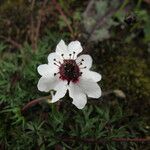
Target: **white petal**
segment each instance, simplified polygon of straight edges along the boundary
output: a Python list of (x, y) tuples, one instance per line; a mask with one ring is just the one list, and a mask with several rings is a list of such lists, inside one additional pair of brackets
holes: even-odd
[(41, 77), (38, 82), (38, 85), (37, 86), (39, 91), (43, 91), (47, 92), (54, 88), (56, 83), (56, 82), (55, 78), (47, 79), (49, 78)]
[(74, 55), (74, 59), (76, 59), (77, 55), (82, 52), (83, 49), (80, 42), (78, 41), (74, 41), (70, 42), (68, 46), (68, 50), (71, 54), (76, 53)]
[(56, 53), (60, 54), (66, 51), (67, 51), (67, 46), (63, 40), (62, 40), (57, 44), (56, 49)]
[(54, 68), (53, 69), (50, 65), (46, 64), (42, 64), (44, 65), (39, 65), (37, 69), (39, 74), (42, 76), (46, 77), (44, 78), (49, 78), (54, 77), (54, 73), (55, 73), (59, 72)]
[(85, 94), (83, 92), (81, 88), (80, 90), (80, 88), (77, 84), (73, 84), (72, 81), (69, 86), (69, 95), (72, 99), (73, 97), (73, 102), (72, 103), (79, 109), (80, 109), (84, 108), (87, 102), (87, 98)]
[(77, 64), (81, 63), (80, 68), (84, 68), (85, 67), (89, 69), (90, 67), (91, 69), (92, 63), (92, 59), (90, 55), (83, 55), (79, 56), (76, 60)]
[[(69, 57), (69, 52), (67, 48), (67, 46), (63, 40), (62, 40), (57, 44), (56, 49), (56, 53), (62, 57), (60, 58), (62, 58), (68, 59)], [(63, 57), (62, 56), (63, 54)]]
[(95, 82), (96, 82), (100, 81), (102, 77), (99, 73), (92, 71), (91, 71), (87, 69), (83, 69), (82, 72), (82, 77), (85, 79), (90, 79), (94, 81)]
[(85, 106), (87, 102), (87, 98), (85, 94), (84, 93), (80, 93), (80, 94), (76, 96), (73, 98), (73, 102), (72, 103), (79, 109), (83, 109)]
[(80, 78), (80, 82), (78, 84), (81, 89), (83, 89), (83, 91), (89, 96), (87, 97), (98, 98), (101, 96), (101, 90), (99, 86), (96, 82), (94, 82), (91, 80), (84, 79)]
[(58, 61), (62, 62), (63, 61), (61, 57), (59, 57), (61, 56), (56, 53), (54, 51), (52, 54), (51, 52), (48, 56), (48, 61), (49, 63), (54, 62), (54, 58), (55, 59)]
[(61, 87), (66, 86), (66, 89), (68, 87), (67, 82), (68, 84), (68, 81), (59, 79), (59, 76), (57, 79), (57, 83), (54, 88), (54, 90), (59, 90)]
[[(57, 70), (58, 71), (58, 68), (59, 68), (57, 65), (61, 65), (59, 64), (59, 61), (60, 63), (63, 63), (63, 59), (58, 54), (54, 52), (54, 53), (51, 53), (48, 55), (48, 63), (52, 69)], [(58, 64), (56, 65), (54, 63)], [(55, 61), (55, 60), (57, 60)], [(57, 62), (56, 61), (57, 61)], [(57, 73), (57, 72), (56, 73)]]
[(54, 88), (56, 91), (55, 95), (52, 96), (52, 98), (51, 102), (53, 103), (59, 100), (63, 97), (64, 97), (66, 93), (68, 88), (67, 83), (67, 81), (62, 81), (60, 80)]

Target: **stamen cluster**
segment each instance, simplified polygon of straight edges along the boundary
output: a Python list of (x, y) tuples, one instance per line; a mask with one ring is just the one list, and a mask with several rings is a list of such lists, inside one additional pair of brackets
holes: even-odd
[(87, 66), (81, 67), (79, 66), (81, 66), (83, 61), (85, 60), (83, 59), (78, 63), (76, 63), (76, 61), (74, 59), (75, 52), (72, 53), (74, 54), (69, 54), (69, 59), (64, 59), (64, 54), (61, 54), (61, 55), (63, 59), (63, 63), (59, 62), (61, 61), (56, 60), (56, 58), (53, 59), (54, 63), (54, 65), (58, 66), (59, 68), (59, 72), (55, 73), (54, 72), (54, 76), (59, 75), (57, 74), (61, 75), (58, 77), (63, 80), (67, 80), (69, 85), (70, 81), (71, 81), (75, 83), (79, 81), (79, 78), (82, 74), (83, 73), (79, 70), (87, 68), (85, 67)]

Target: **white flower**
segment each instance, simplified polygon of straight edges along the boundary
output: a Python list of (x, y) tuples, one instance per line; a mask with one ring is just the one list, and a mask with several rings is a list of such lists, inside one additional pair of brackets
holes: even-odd
[(65, 95), (68, 89), (69, 92), (69, 96), (73, 99), (73, 104), (79, 109), (83, 109), (87, 102), (87, 96), (93, 98), (99, 98), (101, 95), (101, 90), (97, 82), (101, 80), (101, 75), (95, 72), (90, 70), (90, 69), (92, 65), (92, 60), (91, 56), (87, 55), (80, 55), (78, 58), (77, 55), (83, 51), (82, 47), (79, 41), (73, 41), (67, 46), (63, 40), (61, 40), (58, 44), (56, 48), (56, 52), (50, 53), (48, 57), (48, 64), (43, 64), (39, 66), (37, 68), (40, 75), (42, 76), (39, 81), (37, 86), (40, 91), (43, 91), (48, 92), (53, 89), (57, 92), (52, 96), (52, 103), (56, 102), (60, 99), (65, 96)]

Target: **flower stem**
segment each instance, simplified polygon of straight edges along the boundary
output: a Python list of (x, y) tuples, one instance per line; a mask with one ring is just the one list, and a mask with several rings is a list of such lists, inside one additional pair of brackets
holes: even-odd
[(51, 96), (43, 96), (45, 97), (41, 97), (33, 100), (29, 102), (23, 107), (21, 111), (22, 111), (23, 114), (27, 109), (28, 109), (33, 106), (41, 102), (51, 98)]

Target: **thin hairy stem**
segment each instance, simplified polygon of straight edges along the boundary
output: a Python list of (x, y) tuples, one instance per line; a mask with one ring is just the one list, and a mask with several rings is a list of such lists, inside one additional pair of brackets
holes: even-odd
[(46, 101), (46, 100), (51, 98), (51, 96), (43, 96), (45, 97), (41, 97), (33, 100), (29, 102), (23, 107), (21, 111), (24, 112), (31, 107), (33, 107), (35, 105), (40, 103), (41, 102)]

